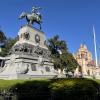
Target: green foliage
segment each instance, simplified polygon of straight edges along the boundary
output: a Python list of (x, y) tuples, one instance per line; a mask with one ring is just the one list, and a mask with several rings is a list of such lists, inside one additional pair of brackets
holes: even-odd
[(0, 80), (0, 92), (4, 90), (7, 91), (8, 91), (14, 86), (17, 84), (20, 84), (26, 82), (23, 80)]
[(1, 31), (0, 32), (0, 42), (2, 42), (6, 40), (6, 38), (5, 34)]
[(15, 43), (17, 40), (17, 38), (12, 39), (14, 38), (7, 38), (4, 46), (2, 49), (2, 52), (0, 52), (0, 56), (6, 56), (9, 52), (11, 48)]
[(9, 52), (11, 48), (17, 40), (19, 38), (15, 37), (17, 38), (7, 38), (3, 32), (1, 30), (0, 32), (0, 46), (2, 50), (2, 52), (0, 52), (0, 56), (6, 56)]
[(76, 68), (77, 67), (79, 67), (79, 65), (77, 61), (75, 59), (71, 53), (68, 53), (67, 56), (67, 66), (68, 66), (66, 71), (68, 72), (71, 71), (73, 72)]
[(60, 68), (61, 70), (66, 69), (68, 70), (66, 71), (72, 71), (73, 72), (77, 66), (79, 66), (77, 62), (74, 58), (72, 54), (70, 53), (69, 53), (66, 42), (62, 40), (60, 40), (58, 35), (54, 36), (53, 38), (49, 39), (47, 44), (50, 51), (51, 51), (52, 59), (53, 57), (54, 66), (56, 69)]
[[(66, 99), (70, 100), (74, 100), (72, 99), (79, 100), (88, 100), (89, 97), (94, 96), (94, 97), (97, 96), (97, 91), (99, 91), (99, 84), (98, 84), (92, 80), (82, 79), (67, 79), (69, 80), (63, 79), (59, 79), (61, 80), (56, 80), (55, 82), (50, 85), (50, 88), (52, 95), (55, 99), (56, 100), (68, 100)], [(84, 98), (87, 97), (87, 99)], [(93, 100), (95, 99), (90, 99)]]
[(53, 98), (52, 100), (75, 100), (73, 99), (78, 100), (100, 100), (98, 99), (91, 98), (94, 96), (94, 97), (98, 96), (99, 97), (97, 93), (100, 92), (99, 87), (100, 84), (99, 84), (95, 81), (87, 79), (56, 79), (48, 80), (50, 79), (46, 80), (48, 79), (44, 80), (0, 80), (0, 92), (3, 92), (5, 89), (5, 92), (12, 92), (16, 94), (17, 94), (18, 98), (21, 98), (17, 100), (31, 100), (35, 99), (39, 100), (43, 99), (44, 100), (51, 100), (51, 98)]

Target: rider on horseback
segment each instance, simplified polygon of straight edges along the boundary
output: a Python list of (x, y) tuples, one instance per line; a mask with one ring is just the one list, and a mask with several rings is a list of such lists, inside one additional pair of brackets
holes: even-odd
[(28, 23), (28, 25), (31, 25), (35, 22), (39, 24), (40, 25), (40, 29), (41, 29), (41, 25), (42, 21), (41, 22), (42, 19), (41, 14), (37, 11), (42, 8), (38, 7), (33, 7), (32, 9), (32, 13), (30, 13), (22, 12), (22, 13), (19, 17), (19, 19), (26, 18), (26, 19)]
[(38, 15), (39, 15), (41, 14), (37, 11), (42, 8), (38, 7), (32, 7), (32, 13), (34, 13)]

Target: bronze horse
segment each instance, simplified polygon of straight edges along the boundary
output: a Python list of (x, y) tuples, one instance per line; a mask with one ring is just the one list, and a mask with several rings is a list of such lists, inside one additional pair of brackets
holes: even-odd
[(28, 13), (22, 12), (20, 16), (19, 15), (19, 19), (21, 19), (26, 18), (26, 19), (28, 23), (28, 25), (31, 25), (35, 22), (40, 25), (40, 29), (41, 29), (41, 25), (42, 21), (41, 22), (42, 17), (41, 19), (41, 14), (39, 13)]

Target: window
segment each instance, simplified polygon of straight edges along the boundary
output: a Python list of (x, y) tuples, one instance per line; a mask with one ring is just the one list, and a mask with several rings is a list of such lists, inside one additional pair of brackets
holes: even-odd
[(46, 71), (49, 72), (50, 72), (50, 68), (49, 67), (45, 67)]
[(37, 69), (36, 70), (36, 66), (37, 65), (33, 64), (31, 66), (32, 71), (36, 71)]

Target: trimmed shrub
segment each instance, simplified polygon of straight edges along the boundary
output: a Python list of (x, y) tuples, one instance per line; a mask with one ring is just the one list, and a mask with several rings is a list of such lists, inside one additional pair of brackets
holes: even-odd
[[(99, 96), (98, 95), (99, 90), (99, 86), (95, 81), (86, 79), (66, 79), (68, 80), (64, 79), (59, 79), (57, 80), (51, 84), (50, 83), (50, 87), (51, 93), (54, 98), (54, 100), (67, 100), (65, 99), (70, 100), (76, 99), (75, 100), (77, 99), (78, 100), (85, 100), (86, 97), (87, 98), (92, 98), (92, 96), (95, 97)], [(90, 100), (95, 100), (97, 99), (88, 99)], [(87, 100), (89, 100), (87, 99), (86, 99)]]
[(25, 80), (27, 81), (23, 80), (13, 80), (9, 81), (1, 80), (0, 85), (0, 90), (3, 95), (3, 91), (7, 92), (6, 93), (6, 94), (10, 94), (10, 93), (17, 96), (17, 99), (13, 99), (16, 100), (37, 100), (35, 99), (40, 100), (98, 100), (100, 99), (99, 96), (99, 84), (95, 81), (87, 79), (53, 79), (49, 80)]
[[(54, 98), (54, 100), (72, 100), (75, 99), (76, 100), (77, 99), (77, 100), (98, 100), (98, 99), (96, 99), (98, 97), (98, 92), (99, 92), (99, 85), (95, 81), (92, 80), (88, 80), (88, 79), (68, 79), (66, 80), (66, 79), (58, 79), (58, 80), (55, 80), (55, 82), (52, 83), (52, 84), (51, 83), (49, 87), (50, 87), (51, 93), (53, 98)], [(92, 98), (92, 99), (89, 99), (89, 98)], [(93, 99), (94, 97), (95, 99)], [(87, 98), (87, 99), (86, 99)]]

